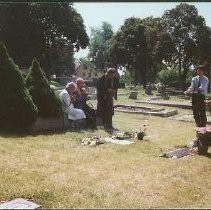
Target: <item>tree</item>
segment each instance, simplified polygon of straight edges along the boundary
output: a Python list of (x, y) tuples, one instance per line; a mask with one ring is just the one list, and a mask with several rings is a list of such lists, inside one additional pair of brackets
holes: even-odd
[(141, 20), (142, 24), (145, 28), (146, 41), (147, 45), (146, 62), (146, 80), (149, 81), (154, 82), (156, 79), (157, 74), (160, 69), (161, 69), (162, 65), (162, 59), (160, 59), (160, 57), (157, 53), (156, 48), (160, 35), (162, 29), (161, 24), (161, 19), (159, 18), (155, 18), (151, 16)]
[(145, 32), (146, 32), (145, 26), (142, 23), (141, 19), (132, 17), (133, 18), (130, 18), (126, 19), (123, 25), (111, 41), (111, 45), (109, 51), (109, 56), (110, 60), (114, 65), (118, 65), (119, 64), (125, 66), (126, 66), (131, 69), (134, 69), (136, 82), (140, 82), (141, 83), (145, 86), (146, 82), (146, 78), (147, 56), (147, 40)]
[(37, 108), (34, 103), (25, 85), (24, 80), (18, 67), (13, 61), (10, 57), (4, 44), (0, 41), (0, 128), (6, 129), (10, 129), (23, 128), (31, 124), (36, 120), (37, 116)]
[(32, 66), (31, 64), (30, 70), (26, 78), (26, 86), (27, 86), (32, 97), (34, 102), (36, 105), (38, 109), (38, 116), (50, 118), (51, 117), (58, 117), (61, 113), (61, 105), (60, 101), (56, 96), (53, 89), (51, 89), (50, 85), (47, 79), (46, 78), (45, 74), (41, 69), (40, 65), (36, 59), (33, 59)]
[(159, 49), (160, 53), (158, 54), (163, 54), (163, 58), (165, 62), (172, 64), (174, 63), (178, 65), (179, 69), (179, 75), (182, 82), (184, 83), (186, 79), (188, 70), (193, 65), (202, 58), (201, 53), (204, 51), (203, 48), (207, 49), (206, 46), (210, 46), (211, 40), (210, 32), (209, 32), (204, 19), (202, 16), (198, 15), (198, 12), (195, 6), (186, 4), (187, 3), (182, 3), (175, 8), (166, 11), (162, 17), (162, 22), (163, 32), (160, 38)]
[(97, 70), (105, 71), (109, 64), (108, 61), (108, 50), (110, 42), (110, 40), (113, 35), (112, 27), (111, 24), (107, 23), (108, 22), (103, 22), (101, 27), (99, 28), (92, 28), (91, 30), (91, 34), (89, 50), (89, 54), (88, 56), (91, 61), (95, 64)]
[(0, 5), (0, 39), (4, 41), (15, 60), (20, 66), (29, 66), (33, 57), (37, 57), (41, 64), (47, 74), (54, 73), (51, 72), (52, 60), (50, 56), (51, 50), (58, 39), (62, 41), (65, 46), (64, 52), (67, 48), (73, 53), (73, 51), (77, 51), (81, 48), (84, 49), (88, 45), (89, 41), (81, 15), (74, 9), (72, 4), (68, 3), (37, 3), (14, 3), (12, 4), (4, 3)]
[(49, 54), (51, 66), (51, 70), (56, 76), (60, 76), (64, 74), (70, 76), (74, 71), (74, 64), (75, 60), (73, 56), (73, 49), (69, 49), (71, 48), (67, 46), (66, 45), (63, 40), (62, 40), (59, 39), (55, 41), (49, 51)]

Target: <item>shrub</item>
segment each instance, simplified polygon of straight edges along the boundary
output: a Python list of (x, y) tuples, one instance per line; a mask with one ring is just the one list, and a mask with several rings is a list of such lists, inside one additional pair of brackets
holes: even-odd
[(25, 86), (24, 79), (17, 65), (13, 61), (10, 57), (4, 44), (0, 41), (0, 128), (9, 130), (17, 128), (17, 129), (22, 128), (33, 123), (37, 117), (37, 108), (34, 103), (26, 87)]
[(175, 68), (167, 67), (168, 68), (163, 68), (158, 74), (158, 80), (163, 83), (167, 85), (175, 86), (174, 85), (174, 83), (178, 83), (176, 82), (180, 81), (179, 75), (177, 70)]
[(135, 78), (134, 74), (132, 70), (130, 71), (128, 70), (124, 73), (125, 74), (120, 77), (120, 81), (118, 82), (122, 83), (131, 84), (135, 79)]
[(61, 114), (61, 104), (59, 99), (55, 94), (53, 89), (51, 89), (50, 84), (47, 79), (38, 62), (38, 61), (34, 58), (31, 66), (29, 72), (26, 77), (26, 86), (27, 86), (32, 97), (34, 102), (38, 109), (38, 116), (46, 118), (57, 117)]

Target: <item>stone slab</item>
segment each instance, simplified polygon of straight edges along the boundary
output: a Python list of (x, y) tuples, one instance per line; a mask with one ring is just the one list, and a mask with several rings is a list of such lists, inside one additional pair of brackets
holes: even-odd
[(165, 101), (158, 101), (155, 100), (151, 101), (136, 101), (136, 103), (141, 103), (150, 104), (159, 105), (173, 107), (188, 109), (192, 109), (192, 107), (191, 102), (181, 102)]
[(64, 121), (63, 117), (55, 118), (44, 118), (38, 117), (35, 123), (33, 124), (29, 127), (28, 126), (28, 131), (32, 132), (45, 131), (49, 131), (62, 130), (64, 127)]
[(166, 152), (159, 156), (170, 158), (176, 159), (179, 158), (190, 155), (191, 153), (190, 149), (186, 147), (182, 147), (184, 148), (181, 148), (174, 150)]
[(22, 198), (18, 198), (4, 203), (2, 204), (0, 204), (0, 209), (36, 209), (40, 207), (41, 206), (33, 202), (26, 200)]
[(115, 111), (116, 111), (128, 113), (142, 114), (147, 115), (158, 116), (163, 117), (167, 117), (175, 115), (179, 114), (178, 113), (178, 111), (174, 109), (174, 110), (163, 109), (159, 108), (138, 106), (130, 105), (116, 105), (115, 107), (114, 105)]

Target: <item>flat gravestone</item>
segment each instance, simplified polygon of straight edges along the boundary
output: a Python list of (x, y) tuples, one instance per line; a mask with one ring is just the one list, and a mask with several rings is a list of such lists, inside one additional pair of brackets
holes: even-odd
[(190, 155), (191, 153), (190, 149), (186, 147), (182, 147), (184, 148), (177, 149), (172, 151), (166, 152), (160, 155), (161, 157), (174, 158), (176, 159), (179, 158)]
[(26, 200), (22, 198), (17, 198), (19, 199), (16, 199), (6, 202), (2, 204), (0, 204), (0, 209), (35, 209), (40, 207), (41, 206), (37, 204), (30, 201)]

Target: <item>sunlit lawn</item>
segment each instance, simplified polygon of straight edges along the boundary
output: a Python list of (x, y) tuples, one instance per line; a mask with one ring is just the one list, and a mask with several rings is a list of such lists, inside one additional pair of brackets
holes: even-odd
[[(131, 145), (125, 146), (108, 143), (93, 147), (81, 145), (79, 141), (83, 137), (95, 135), (107, 135), (100, 128), (94, 132), (88, 131), (55, 133), (39, 135), (18, 136), (0, 135), (0, 201), (9, 200), (20, 197), (32, 200), (44, 208), (211, 208), (211, 166), (210, 162), (211, 155), (205, 156), (200, 156), (196, 155), (174, 160), (159, 157), (160, 151), (187, 145), (195, 136), (195, 132), (194, 123), (176, 121), (165, 118), (142, 115), (120, 113), (116, 112), (114, 116), (114, 126), (122, 130), (132, 131), (136, 130), (147, 121), (149, 124), (147, 132), (151, 139), (144, 141), (138, 141)], [(118, 100), (124, 102), (128, 96), (120, 96)], [(135, 102), (130, 100), (128, 103)]]

